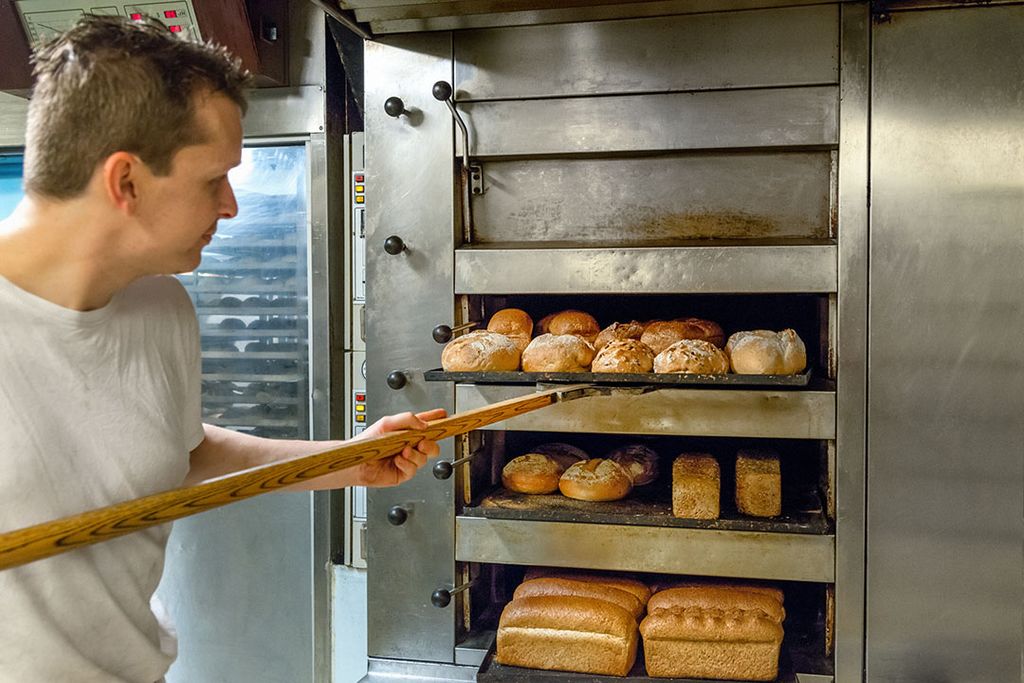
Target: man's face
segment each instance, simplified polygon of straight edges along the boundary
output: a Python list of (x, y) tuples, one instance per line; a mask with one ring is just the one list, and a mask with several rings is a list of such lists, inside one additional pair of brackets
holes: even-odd
[(210, 243), (219, 219), (235, 217), (238, 209), (233, 190), (227, 178), (228, 171), (240, 163), (242, 139), (241, 115), (238, 106), (224, 95), (202, 95), (197, 100), (195, 123), (203, 133), (204, 142), (182, 148), (173, 156), (170, 173), (164, 177), (147, 174), (139, 192), (138, 226), (141, 243), (145, 244), (144, 268), (147, 272), (168, 274), (191, 271), (199, 264), (203, 247)]

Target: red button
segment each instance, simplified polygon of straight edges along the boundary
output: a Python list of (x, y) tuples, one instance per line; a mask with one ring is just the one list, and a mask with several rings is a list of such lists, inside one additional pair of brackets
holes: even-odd
[(169, 27), (169, 30), (174, 33), (181, 32), (182, 30), (182, 26), (178, 25), (173, 25)]
[(365, 175), (361, 174), (356, 174), (355, 177), (355, 182), (360, 183), (364, 182)]
[(131, 15), (130, 13), (130, 18), (135, 21), (141, 21), (143, 17), (141, 13), (132, 13)]
[(177, 11), (175, 10), (165, 10), (164, 13), (165, 18), (176, 18), (177, 16)]
[(356, 394), (355, 396), (357, 401), (361, 402), (365, 401), (365, 394)]

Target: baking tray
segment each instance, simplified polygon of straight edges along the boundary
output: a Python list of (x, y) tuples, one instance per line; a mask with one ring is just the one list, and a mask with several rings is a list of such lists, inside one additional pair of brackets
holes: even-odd
[[(616, 676), (543, 670), (502, 665), (494, 661), (494, 645), (488, 652), (480, 666), (476, 680), (480, 683), (529, 683), (536, 681), (547, 683), (619, 683), (624, 680), (652, 683), (710, 683), (709, 679), (669, 678), (657, 678), (648, 676), (646, 672), (641, 644), (638, 648), (637, 658), (633, 668), (626, 678)], [(773, 679), (774, 683), (797, 683), (797, 678), (787, 656), (784, 645), (780, 657), (778, 678)], [(728, 679), (713, 679), (719, 683), (742, 683)]]
[(830, 533), (831, 528), (818, 495), (813, 492), (803, 492), (784, 500), (783, 514), (775, 518), (758, 518), (739, 515), (730, 495), (721, 496), (721, 517), (715, 521), (677, 518), (672, 515), (670, 493), (657, 489), (653, 490), (637, 489), (623, 500), (599, 502), (575, 500), (556, 493), (536, 495), (511, 492), (499, 487), (484, 494), (473, 506), (465, 507), (461, 515), (472, 517), (511, 520), (613, 524), (701, 529), (822, 535)]
[(425, 381), (451, 381), (463, 383), (494, 384), (581, 383), (604, 385), (647, 385), (688, 386), (692, 385), (762, 387), (807, 387), (813, 371), (809, 368), (802, 373), (794, 375), (695, 374), (673, 373), (593, 373), (589, 372), (567, 373), (509, 372), (446, 372), (442, 369), (427, 370), (424, 374)]

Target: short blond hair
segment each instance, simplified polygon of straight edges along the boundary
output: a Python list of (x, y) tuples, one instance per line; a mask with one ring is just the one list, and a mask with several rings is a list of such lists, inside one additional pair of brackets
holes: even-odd
[(221, 93), (246, 110), (245, 90), (251, 77), (223, 47), (181, 40), (156, 21), (138, 22), (115, 16), (86, 16), (67, 32), (37, 50), (33, 58), (35, 81), (28, 112), (24, 180), (26, 192), (56, 199), (70, 199), (83, 193), (97, 166), (116, 151), (135, 153), (158, 175), (169, 174), (174, 153), (186, 146), (203, 142), (203, 133), (194, 121), (196, 97), (205, 93)]

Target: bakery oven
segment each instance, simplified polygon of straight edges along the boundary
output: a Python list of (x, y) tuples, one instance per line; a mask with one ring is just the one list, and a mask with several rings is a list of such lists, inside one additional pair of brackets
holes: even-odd
[[(860, 3), (817, 4), (714, 12), (676, 2), (666, 16), (577, 21), (570, 11), (557, 23), (387, 35), (365, 46), (368, 201), (374, 207), (367, 234), (368, 391), (379, 414), (441, 406), (457, 412), (536, 391), (539, 384), (600, 382), (611, 387), (603, 395), (561, 404), (499, 423), (443, 444), (439, 465), (402, 487), (368, 493), (369, 681), (399, 680), (412, 675), (435, 680), (603, 680), (591, 664), (608, 648), (579, 646), (570, 661), (513, 660), (515, 647), (536, 655), (561, 630), (551, 625), (589, 619), (587, 602), (522, 603), (527, 591), (567, 582), (584, 594), (621, 582), (641, 585), (663, 603), (681, 595), (672, 623), (630, 627), (639, 655), (607, 673), (639, 679), (690, 677), (652, 663), (665, 633), (675, 649), (661, 659), (677, 661), (702, 638), (679, 635), (704, 618), (712, 635), (736, 631), (730, 659), (750, 667), (701, 669), (703, 678), (820, 681), (857, 679), (863, 655), (863, 384), (865, 299), (867, 8)], [(498, 368), (443, 368), (441, 351), (511, 307), (525, 312), (536, 326), (524, 341), (533, 345), (549, 315), (570, 309), (587, 313), (599, 326), (696, 318), (718, 324), (725, 340), (739, 331), (792, 329), (805, 346), (806, 365), (783, 374), (626, 373), (616, 378), (589, 370), (535, 372), (521, 364)], [(508, 462), (556, 443), (597, 459), (629, 447), (652, 453), (658, 471), (608, 500), (582, 500), (558, 491), (523, 494), (509, 478)], [(715, 514), (687, 512), (685, 496), (691, 456), (714, 469)], [(749, 496), (749, 466), (768, 452), (778, 508), (759, 513)], [(766, 674), (755, 661), (774, 640), (776, 670)]]

